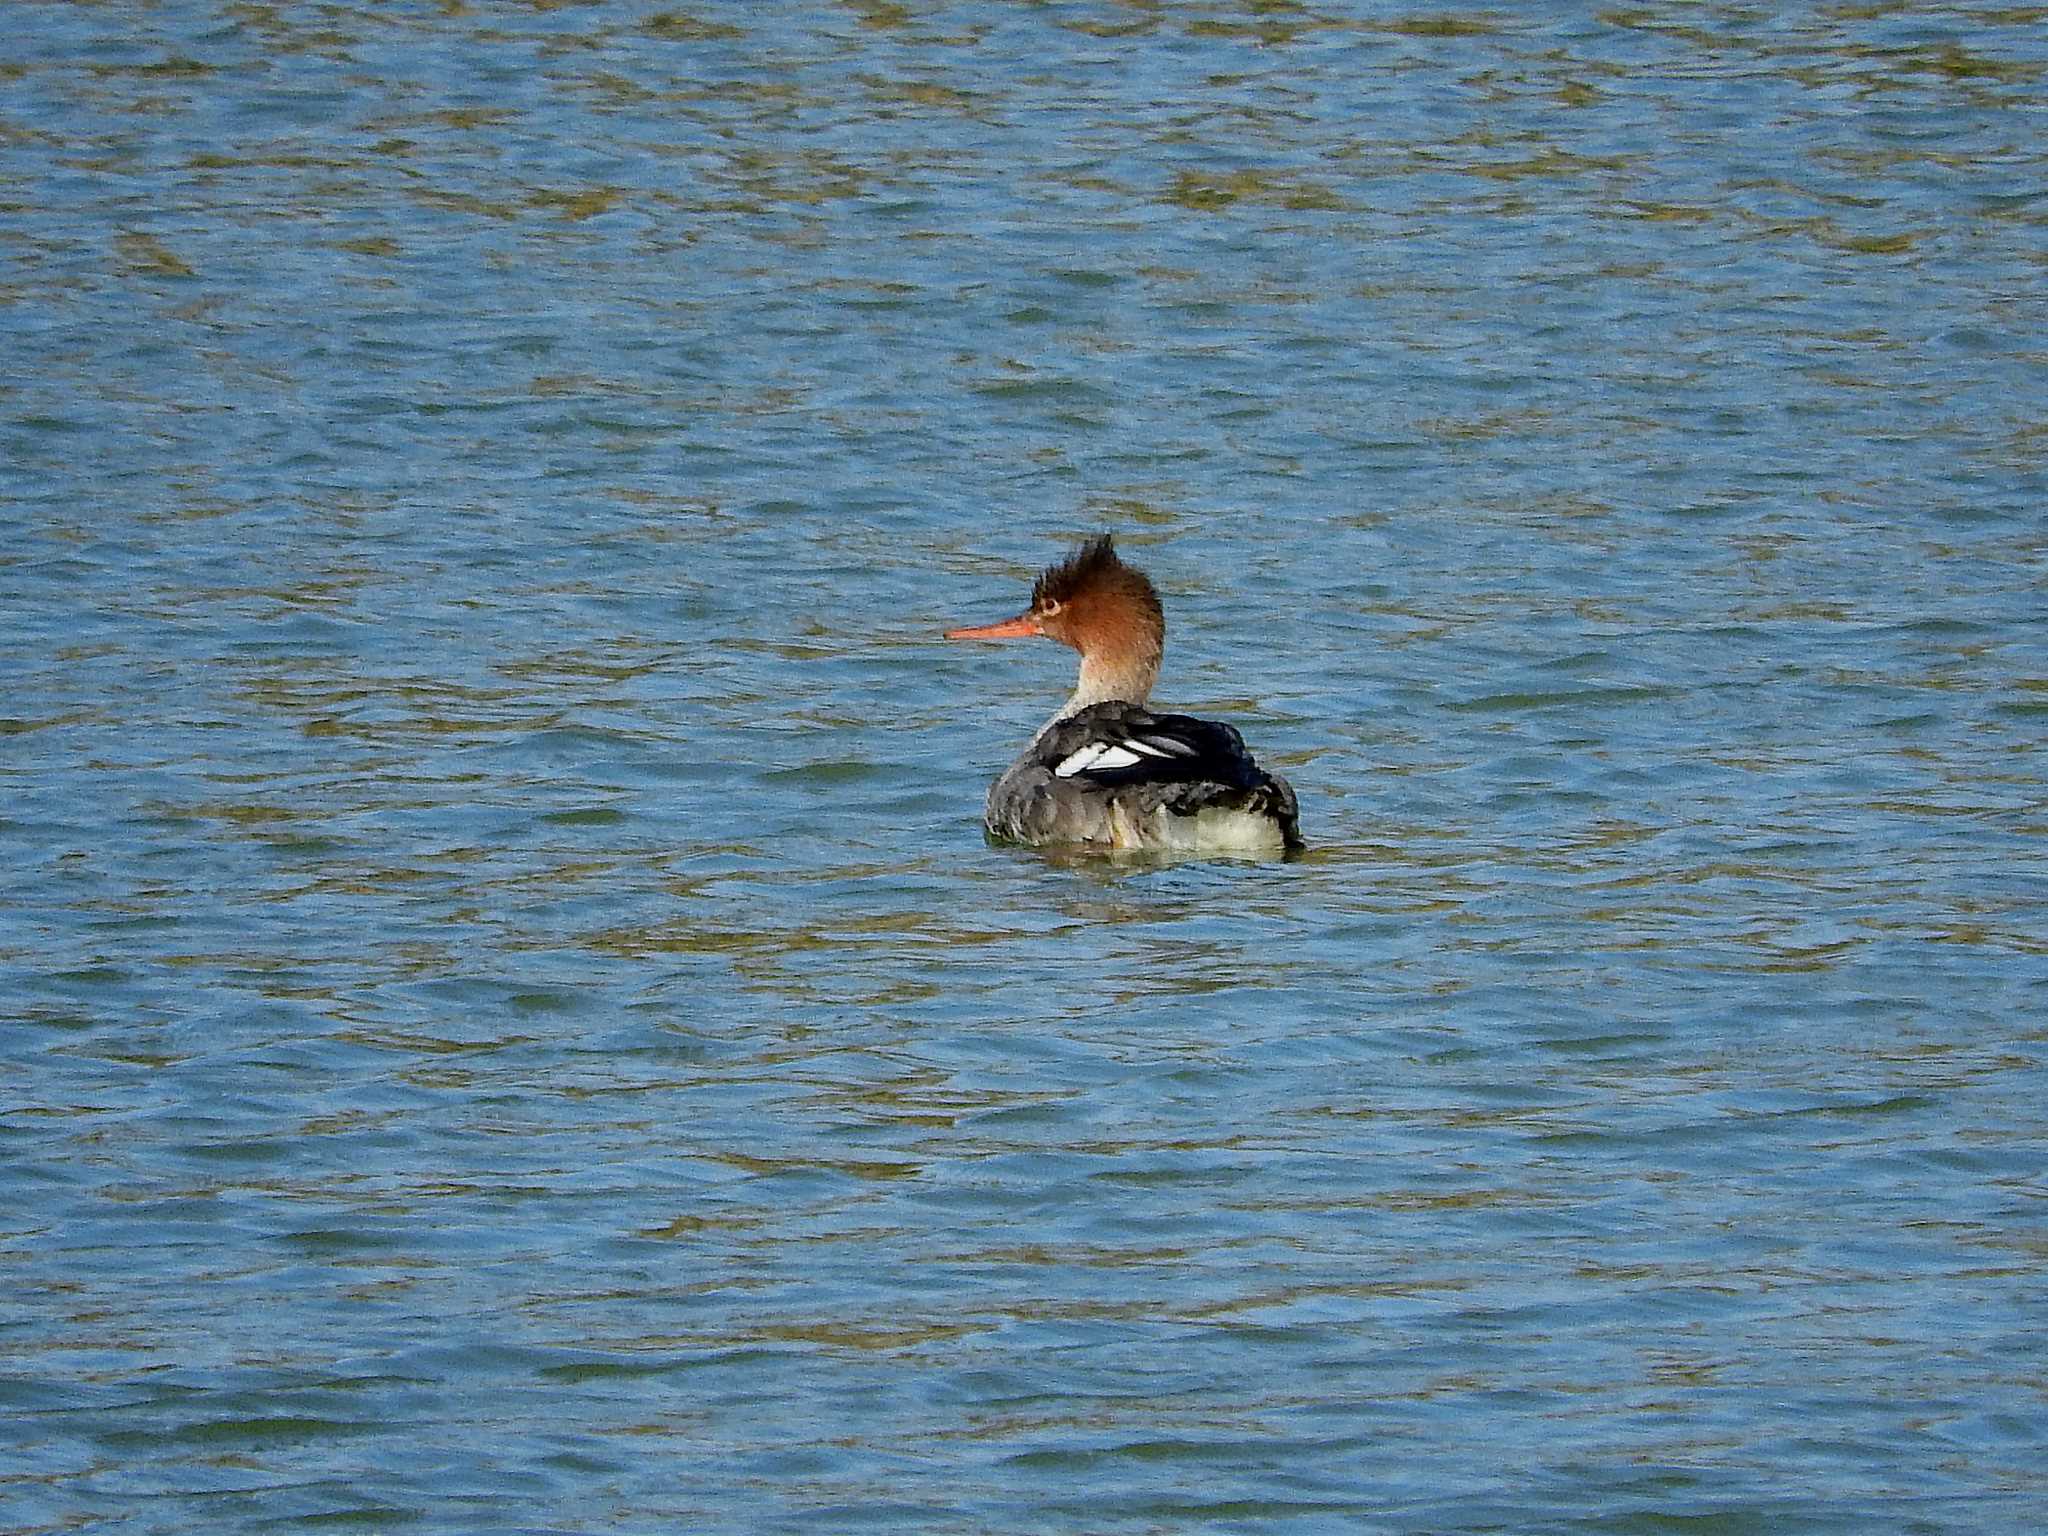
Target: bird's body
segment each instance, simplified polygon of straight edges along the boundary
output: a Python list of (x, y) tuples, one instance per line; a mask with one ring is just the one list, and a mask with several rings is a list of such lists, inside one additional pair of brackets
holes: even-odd
[(948, 631), (948, 638), (1003, 638), (1036, 634), (1062, 641), (1081, 653), (1075, 693), (990, 788), (984, 820), (991, 835), (1019, 843), (1182, 853), (1250, 853), (1292, 851), (1301, 847), (1296, 797), (1285, 780), (1260, 768), (1233, 727), (1185, 715), (1155, 713), (1144, 707), (1163, 657), (1164, 617), (1151, 582), (1117, 558), (1111, 539), (1102, 535), (1041, 575), (1026, 613), (995, 624)]

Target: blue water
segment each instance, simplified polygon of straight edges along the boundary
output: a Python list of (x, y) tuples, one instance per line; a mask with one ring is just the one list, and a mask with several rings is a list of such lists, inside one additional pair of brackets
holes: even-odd
[[(0, 86), (0, 1532), (129, 1531), (2034, 1533), (2048, 1523), (2048, 116), (2048, 30), (2026, 9), (1692, 5), (1411, 12), (1356, 4), (330, 5), (11, 6)], [(1300, 791), (1311, 852), (1296, 862), (1119, 865), (988, 846), (983, 788), (1071, 683), (1054, 646), (944, 646), (940, 629), (1015, 612), (1037, 567), (1102, 528), (1161, 586), (1172, 626), (1161, 702), (1230, 720)]]

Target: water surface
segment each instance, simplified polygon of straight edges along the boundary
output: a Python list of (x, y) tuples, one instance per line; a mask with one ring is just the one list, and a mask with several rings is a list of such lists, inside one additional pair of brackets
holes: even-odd
[[(2048, 789), (2044, 789), (2048, 35), (2037, 12), (1967, 6), (1406, 11), (1361, 5), (329, 6), (17, 4), (0, 55), (0, 1062), (0, 1532), (52, 1530), (2034, 1532), (2048, 1515), (2048, 1183)], [(1299, 789), (1312, 852), (1293, 863), (1117, 865), (989, 847), (977, 824), (983, 787), (1069, 685), (1053, 646), (945, 647), (938, 630), (1007, 613), (1073, 535), (1108, 528), (1165, 592), (1172, 629), (1162, 701), (1231, 720)]]

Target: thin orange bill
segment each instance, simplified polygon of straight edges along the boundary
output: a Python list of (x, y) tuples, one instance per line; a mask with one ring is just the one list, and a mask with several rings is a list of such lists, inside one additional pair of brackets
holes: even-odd
[(1037, 636), (1043, 633), (1039, 620), (1029, 612), (1010, 619), (986, 625), (957, 628), (944, 632), (944, 639), (993, 639)]

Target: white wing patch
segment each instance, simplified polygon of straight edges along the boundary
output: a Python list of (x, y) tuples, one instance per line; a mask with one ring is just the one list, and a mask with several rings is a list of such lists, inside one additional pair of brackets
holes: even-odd
[(1115, 742), (1093, 741), (1077, 749), (1062, 760), (1054, 769), (1055, 776), (1066, 778), (1093, 771), (1111, 771), (1131, 767), (1146, 759), (1160, 760), (1195, 756), (1196, 748), (1172, 736), (1130, 736)]
[(1071, 753), (1054, 768), (1056, 777), (1066, 778), (1093, 770), (1110, 770), (1132, 766), (1141, 760), (1139, 753), (1123, 745), (1100, 742), (1091, 742)]

